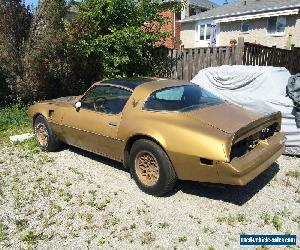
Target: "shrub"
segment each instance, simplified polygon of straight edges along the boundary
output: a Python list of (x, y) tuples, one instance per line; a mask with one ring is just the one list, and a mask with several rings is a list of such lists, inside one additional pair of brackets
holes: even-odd
[(143, 0), (138, 2), (134, 0), (87, 0), (78, 6), (78, 12), (68, 26), (69, 35), (71, 38), (68, 45), (71, 48), (79, 50), (88, 58), (96, 58), (105, 77), (133, 76), (140, 75), (153, 75), (160, 69), (162, 62), (155, 51), (156, 47), (162, 44), (169, 34), (160, 30), (167, 20), (160, 13), (166, 8), (171, 8), (173, 7), (161, 5), (161, 1)]

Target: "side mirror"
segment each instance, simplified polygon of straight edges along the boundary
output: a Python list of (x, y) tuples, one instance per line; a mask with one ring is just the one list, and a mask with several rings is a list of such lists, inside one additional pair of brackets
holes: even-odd
[(81, 102), (79, 101), (75, 103), (75, 109), (78, 111), (81, 107)]

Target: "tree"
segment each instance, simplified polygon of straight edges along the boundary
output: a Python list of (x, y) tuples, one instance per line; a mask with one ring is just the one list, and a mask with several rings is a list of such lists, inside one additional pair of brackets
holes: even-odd
[(62, 87), (66, 72), (64, 58), (64, 50), (66, 42), (66, 38), (64, 26), (64, 22), (66, 14), (66, 6), (64, 0), (44, 0), (40, 1), (35, 15), (33, 19), (27, 44), (24, 60), (25, 74), (22, 88), (23, 94), (23, 99), (50, 98), (62, 94)]
[(166, 8), (160, 1), (148, 0), (143, 0), (139, 1), (133, 0), (87, 0), (78, 5), (78, 11), (75, 16), (70, 22), (68, 26), (69, 41), (67, 45), (71, 48), (81, 51), (84, 56), (88, 58), (96, 58), (105, 77), (145, 75), (153, 74), (158, 68), (161, 62), (155, 52), (155, 48), (162, 44), (166, 37), (171, 34), (159, 31), (167, 20), (160, 14)]
[(24, 70), (22, 62), (22, 58), (24, 54), (24, 50), (27, 38), (28, 38), (32, 15), (28, 7), (20, 0), (0, 0), (0, 74), (0, 105), (4, 103), (15, 96), (17, 91), (17, 83), (22, 81)]

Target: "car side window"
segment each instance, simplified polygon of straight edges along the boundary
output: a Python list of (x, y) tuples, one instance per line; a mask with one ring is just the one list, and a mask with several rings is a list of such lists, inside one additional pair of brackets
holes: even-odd
[(81, 101), (81, 107), (85, 109), (108, 114), (117, 114), (121, 112), (125, 106), (128, 100), (132, 93), (130, 91), (120, 88), (112, 86), (95, 86), (85, 95)]

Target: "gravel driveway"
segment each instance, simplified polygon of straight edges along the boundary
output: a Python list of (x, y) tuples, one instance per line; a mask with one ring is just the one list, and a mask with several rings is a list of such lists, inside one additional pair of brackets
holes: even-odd
[(167, 197), (157, 198), (142, 193), (137, 187), (126, 170), (118, 163), (72, 147), (66, 147), (56, 153), (34, 153), (14, 147), (3, 146), (0, 150), (0, 249), (22, 249), (26, 248), (49, 249), (94, 249), (98, 248), (135, 249), (241, 249), (239, 242), (239, 234), (297, 234), (299, 245), (300, 217), (300, 159), (284, 156), (256, 179), (245, 187), (220, 186), (180, 181), (175, 191)]

